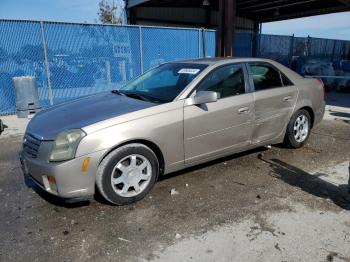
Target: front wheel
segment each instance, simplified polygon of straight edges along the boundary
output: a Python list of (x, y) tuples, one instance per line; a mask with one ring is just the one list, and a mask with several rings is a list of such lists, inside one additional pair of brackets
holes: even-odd
[(143, 198), (151, 189), (157, 180), (159, 172), (159, 164), (156, 156), (152, 150), (144, 145), (135, 143), (123, 146), (111, 152), (101, 163), (98, 169), (96, 180), (97, 187), (102, 196), (111, 203), (117, 205), (123, 205), (135, 202)]
[(306, 144), (307, 141), (310, 135), (311, 129), (311, 119), (310, 114), (305, 110), (303, 109), (296, 112), (291, 119), (287, 127), (287, 128), (283, 144), (288, 147), (293, 148), (299, 148)]

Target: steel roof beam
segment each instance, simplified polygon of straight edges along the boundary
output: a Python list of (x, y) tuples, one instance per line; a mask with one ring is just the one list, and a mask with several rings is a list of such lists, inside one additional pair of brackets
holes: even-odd
[(255, 9), (251, 11), (246, 12), (248, 13), (253, 13), (262, 12), (275, 9), (284, 8), (299, 5), (303, 5), (307, 3), (317, 2), (319, 0), (305, 0), (307, 1), (295, 2), (287, 4), (283, 4), (272, 6), (271, 7)]
[(340, 12), (350, 11), (350, 5), (348, 8), (344, 8), (344, 6), (338, 7), (340, 6), (336, 7), (320, 8), (317, 10), (309, 10), (301, 12), (295, 12), (287, 14), (280, 14), (279, 16), (265, 15), (262, 17), (256, 17), (256, 20), (262, 23), (264, 22), (268, 22), (279, 21), (290, 19), (301, 18), (311, 16), (327, 14), (333, 13)]
[(275, 4), (292, 2), (294, 3), (298, 1), (286, 0), (278, 0), (269, 2), (268, 1), (261, 3), (253, 5), (246, 6), (242, 7), (239, 8), (240, 11), (245, 10), (258, 8), (266, 6), (272, 6), (272, 4), (275, 8)]

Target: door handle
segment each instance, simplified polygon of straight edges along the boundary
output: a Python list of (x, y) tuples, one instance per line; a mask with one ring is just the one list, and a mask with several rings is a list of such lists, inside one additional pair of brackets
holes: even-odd
[(292, 97), (293, 96), (287, 96), (283, 98), (283, 100), (284, 102), (291, 101)]
[(239, 109), (238, 108), (238, 113), (241, 113), (239, 114), (244, 113), (248, 113), (249, 111), (249, 107), (244, 107)]

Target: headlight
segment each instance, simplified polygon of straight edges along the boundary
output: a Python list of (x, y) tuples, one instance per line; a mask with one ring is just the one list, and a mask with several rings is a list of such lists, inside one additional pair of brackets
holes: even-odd
[(61, 133), (57, 136), (52, 149), (49, 160), (53, 162), (57, 161), (61, 161), (73, 159), (75, 156), (76, 150), (82, 138), (86, 135), (82, 130), (78, 129), (73, 129), (71, 130), (65, 131)]

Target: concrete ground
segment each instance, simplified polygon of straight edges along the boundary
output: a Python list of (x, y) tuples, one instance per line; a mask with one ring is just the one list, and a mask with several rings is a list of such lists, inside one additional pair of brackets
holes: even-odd
[[(337, 102), (337, 97), (328, 96), (329, 106), (324, 121), (314, 129), (308, 143), (304, 148), (292, 150), (274, 146), (270, 149), (261, 148), (215, 161), (164, 177), (157, 183), (152, 191), (144, 200), (129, 206), (117, 207), (108, 205), (99, 200), (69, 205), (45, 194), (23, 181), (17, 154), (21, 146), (22, 134), (27, 122), (13, 117), (1, 117), (9, 127), (0, 139), (0, 261), (86, 261), (90, 260), (107, 261), (345, 261), (350, 262), (350, 196), (347, 192), (348, 167), (350, 160), (350, 114), (349, 95), (343, 105)], [(168, 193), (174, 188), (179, 192), (174, 195)]]

